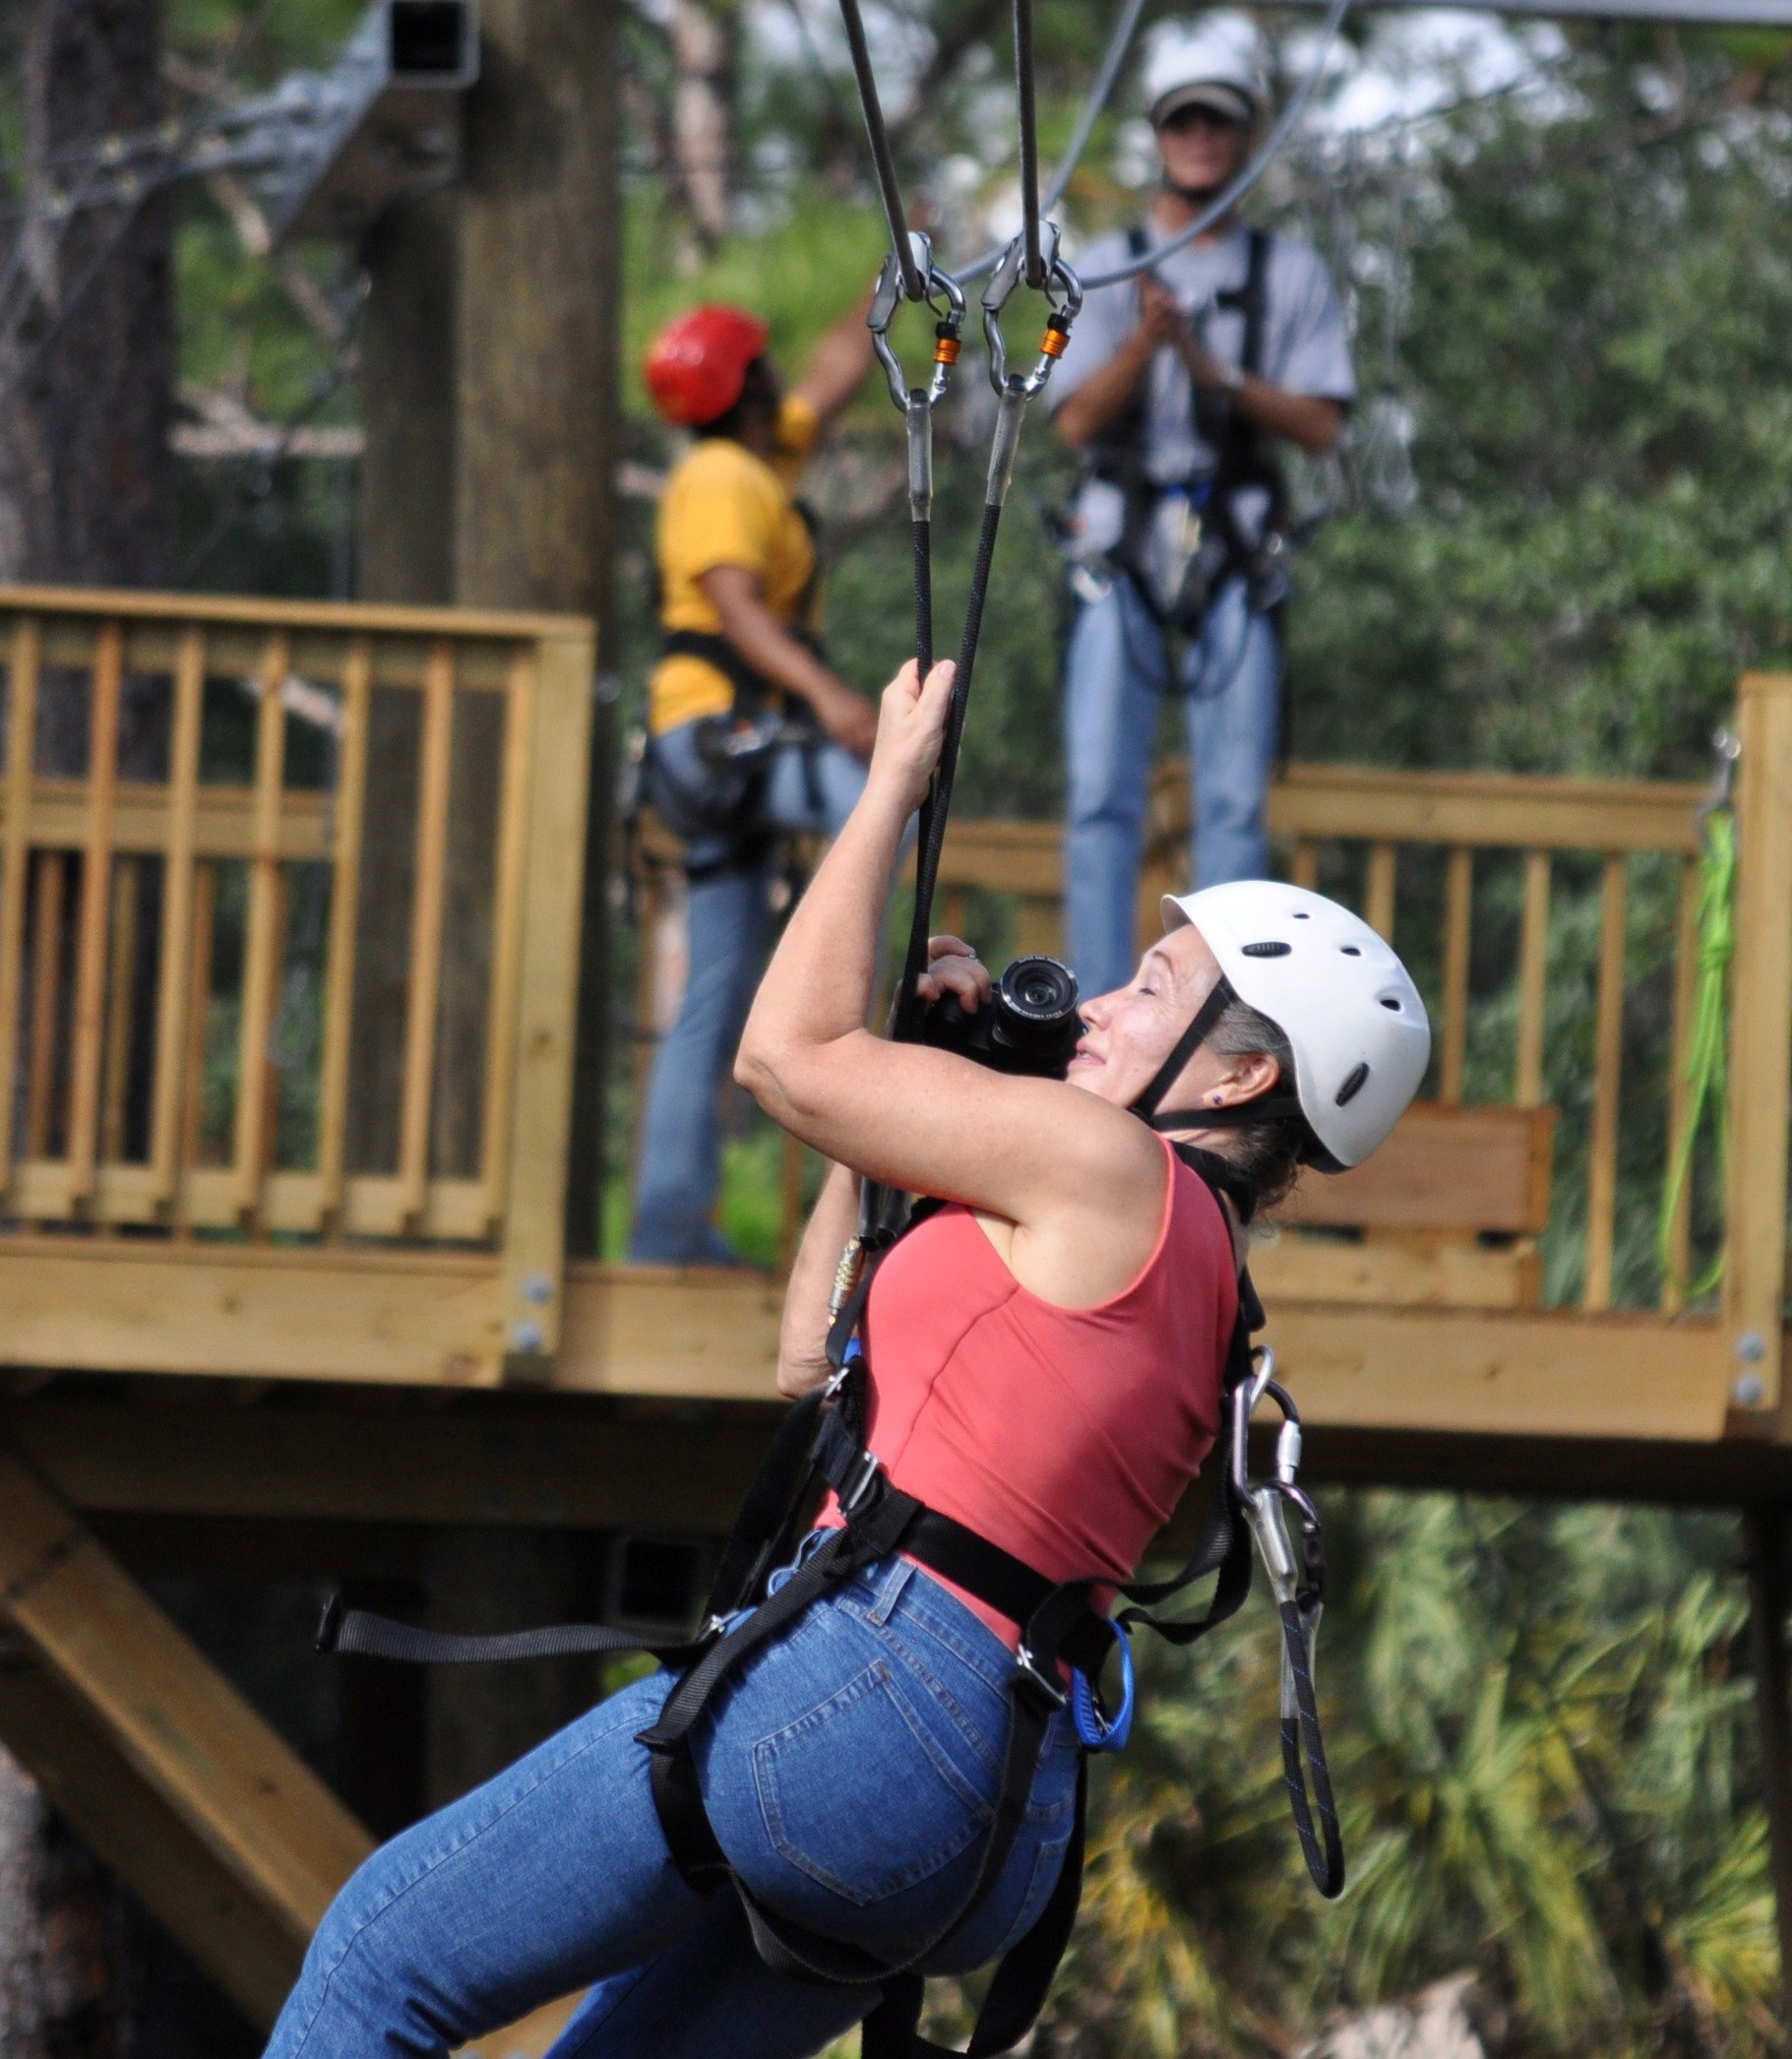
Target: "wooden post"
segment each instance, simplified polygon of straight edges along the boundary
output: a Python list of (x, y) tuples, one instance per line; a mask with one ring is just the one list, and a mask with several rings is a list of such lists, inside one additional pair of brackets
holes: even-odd
[(194, 922), (196, 822), (205, 667), (204, 632), (191, 626), (182, 632), (175, 669), (173, 730), (170, 750), (167, 840), (165, 843), (150, 1158), (157, 1207), (166, 1210), (174, 1200), (179, 1176), (183, 1088), (185, 1084), (187, 1008), (193, 979), (191, 961)]
[(1626, 858), (1620, 853), (1607, 856), (1602, 873), (1600, 940), (1596, 1007), (1594, 1095), (1589, 1137), (1587, 1217), (1582, 1307), (1591, 1310), (1606, 1310), (1612, 1303), (1616, 1214), (1628, 887)]
[(267, 1161), (266, 1099), (271, 1059), (270, 1046), (283, 968), (278, 955), (279, 817), (284, 772), (285, 710), (281, 694), (289, 662), (285, 634), (276, 633), (264, 661), (256, 734), (254, 853), (250, 862), (247, 930), (243, 970), (233, 1156), (236, 1179), (236, 1206), (246, 1217), (258, 1208)]
[(1792, 2023), (1792, 1706), (1788, 1699), (1788, 1664), (1785, 1630), (1787, 1611), (1792, 1605), (1792, 1583), (1788, 1576), (1785, 1510), (1756, 1506), (1744, 1511), (1743, 1522), (1750, 1590), (1751, 1623), (1764, 1802), (1767, 1814), (1781, 1969), (1782, 2021)]
[(425, 670), (410, 959), (401, 1111), (399, 1170), (402, 1213), (407, 1230), (421, 1227), (428, 1176), (429, 1113), (435, 1087), (437, 1009), (442, 977), (442, 948), (450, 827), (449, 813), (455, 696), (454, 653), (447, 643), (432, 648)]
[(343, 1200), (349, 1059), (353, 1010), (357, 907), (367, 781), (372, 666), (371, 646), (365, 637), (353, 641), (345, 664), (327, 951), (323, 1049), (320, 1068), (318, 1162), (323, 1219), (338, 1223)]
[(99, 632), (93, 666), (92, 724), (88, 774), (89, 807), (79, 914), (69, 1113), (69, 1195), (78, 1208), (93, 1195), (97, 1139), (107, 939), (110, 913), (113, 825), (116, 799), (119, 722), (123, 681), (123, 634), (121, 625), (107, 623)]
[(1551, 858), (1547, 851), (1531, 850), (1525, 853), (1519, 967), (1519, 1013), (1514, 1097), (1518, 1106), (1537, 1107), (1544, 1101), (1544, 1044), (1546, 1025)]
[(576, 1023), (577, 971), (565, 945), (577, 933), (587, 805), (586, 782), (589, 744), (591, 645), (587, 636), (572, 636), (543, 643), (535, 695), (536, 732), (531, 757), (528, 859), (517, 1012), (516, 1068), (505, 1217), (503, 1316), (507, 1361), (513, 1373), (526, 1376), (558, 1347), (562, 1317), (565, 1190)]
[[(618, 450), (620, 263), (618, 36), (622, 9), (612, 0), (568, 7), (559, 0), (488, 0), (481, 12), (483, 73), (466, 106), (466, 174), (461, 190), (456, 442), (455, 598), (463, 604), (566, 609), (599, 620), (601, 662), (613, 663), (611, 570), (615, 539), (612, 477)], [(569, 1229), (575, 1250), (595, 1251), (600, 1210), (603, 1077), (607, 1039), (607, 800), (610, 795), (614, 692), (603, 690), (597, 721), (587, 724), (588, 768), (580, 778), (594, 817), (586, 837), (578, 995), (578, 1059), (571, 1116)], [(489, 784), (467, 819), (490, 819)]]
[(1735, 955), (1731, 998), (1731, 1105), (1739, 1114), (1733, 1124), (1726, 1202), (1727, 1260), (1722, 1300), (1733, 1404), (1744, 1408), (1776, 1409), (1781, 1391), (1789, 1115), (1792, 1111), (1792, 674), (1749, 674), (1740, 683), (1741, 755), (1738, 783), (1739, 874)]
[(11, 1181), (13, 1155), (13, 1119), (30, 843), (30, 802), (33, 764), (40, 643), (38, 625), (34, 617), (23, 616), (15, 628), (11, 661), (8, 706), (7, 814), (4, 829), (3, 872), (0, 876), (0, 1193)]
[(517, 1037), (528, 835), (527, 814), (535, 720), (535, 658), (532, 653), (521, 655), (513, 665), (505, 696), (503, 772), (499, 800), (497, 864), (495, 869), (491, 986), (487, 1011), (485, 1079), (480, 1169), (486, 1187), (486, 1220), (495, 1230), (506, 1207), (512, 1093), (520, 1056)]

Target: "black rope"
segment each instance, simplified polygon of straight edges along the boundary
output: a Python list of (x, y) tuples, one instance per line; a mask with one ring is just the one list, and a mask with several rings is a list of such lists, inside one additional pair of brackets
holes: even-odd
[(1033, 0), (1014, 0), (1014, 24), (1019, 142), (1019, 168), (1022, 207), (1023, 281), (1030, 289), (1043, 290), (1048, 281), (1041, 248)]
[(918, 271), (909, 241), (906, 216), (900, 197), (893, 152), (882, 111), (858, 0), (840, 0), (841, 11), (879, 189), (900, 277), (903, 299), (916, 302), (925, 298), (926, 286)]
[(916, 658), (919, 678), (923, 683), (933, 664), (933, 618), (931, 577), (931, 520), (917, 520), (912, 523)]
[(960, 749), (1002, 506), (998, 499), (985, 504), (961, 643), (939, 763), (922, 808), (918, 837), (914, 909), (893, 1035), (898, 1041), (919, 1041), (923, 1013), (916, 984), (926, 968), (932, 910), (958, 761)]

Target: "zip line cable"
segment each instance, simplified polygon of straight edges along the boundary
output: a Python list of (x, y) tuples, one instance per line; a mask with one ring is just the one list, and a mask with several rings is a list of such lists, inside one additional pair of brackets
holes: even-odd
[[(1128, 0), (1111, 35), (1101, 65), (1065, 153), (1040, 203), (1039, 213), (1048, 218), (1065, 193), (1128, 56), (1143, 8), (1144, 0)], [(1000, 265), (1006, 249), (999, 245), (954, 275), (961, 285), (968, 285)]]
[(1013, 20), (1016, 68), (1019, 166), (1022, 213), (1021, 238), (1023, 255), (1022, 278), (1031, 290), (1042, 290), (1047, 282), (1041, 251), (1040, 209), (1033, 0), (1014, 0)]
[(927, 285), (916, 266), (909, 240), (906, 216), (899, 192), (894, 156), (880, 101), (858, 0), (840, 0), (840, 8), (877, 181), (891, 236), (892, 252), (900, 280), (902, 299), (917, 302), (927, 297)]
[(1197, 216), (1196, 220), (1165, 243), (1108, 271), (1083, 280), (1084, 291), (1117, 284), (1153, 269), (1200, 237), (1231, 212), (1254, 187), (1281, 151), (1324, 77), (1350, 0), (1331, 0), (1321, 32), (1321, 46), (1315, 62), (1254, 157), (1228, 186)]

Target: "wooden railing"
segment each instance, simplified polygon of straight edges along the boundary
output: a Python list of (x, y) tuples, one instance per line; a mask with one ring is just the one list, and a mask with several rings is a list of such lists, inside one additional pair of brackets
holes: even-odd
[[(1654, 1212), (1690, 1114), (1685, 1075), (1696, 967), (1699, 787), (1688, 784), (1293, 766), (1271, 790), (1268, 819), (1284, 875), (1349, 902), (1414, 965), (1434, 1016), (1434, 1060), (1424, 1095), (1434, 1108), (1536, 1110), (1539, 1120), (1501, 1132), (1464, 1122), (1462, 1137), (1541, 1154), (1528, 1188), (1547, 1202), (1543, 1246), (1495, 1209), (1476, 1232), (1472, 1208), (1454, 1207), (1433, 1231), (1406, 1219), (1366, 1221), (1347, 1267), (1335, 1210), (1324, 1235), (1294, 1234), (1274, 1263), (1280, 1290), (1330, 1298), (1428, 1300), (1506, 1307), (1536, 1300), (1546, 1271), (1549, 1298), (1597, 1312), (1622, 1302), (1678, 1311), (1694, 1257), (1693, 1182), (1679, 1194), (1665, 1266), (1655, 1262)], [(1062, 838), (1054, 823), (959, 820), (953, 825), (940, 874), (940, 926), (973, 932), (990, 953), (1061, 949)], [(1140, 939), (1156, 934), (1158, 897), (1187, 883), (1187, 780), (1173, 765), (1156, 781), (1139, 906)], [(643, 1016), (666, 1012), (644, 961)], [(784, 1249), (791, 1243), (798, 1181), (787, 1175)], [(1714, 1209), (1708, 1165), (1699, 1182), (1707, 1219)], [(1551, 1109), (1560, 1106), (1553, 1180)], [(1621, 1249), (1621, 1197), (1630, 1240)]]
[(592, 660), (588, 624), (557, 618), (0, 589), (0, 658), (6, 669), (6, 740), (0, 799), (0, 1213), (13, 1226), (231, 1233), (256, 1239), (397, 1240), (483, 1246), (501, 1251), (516, 1348), (550, 1351), (556, 1341)]

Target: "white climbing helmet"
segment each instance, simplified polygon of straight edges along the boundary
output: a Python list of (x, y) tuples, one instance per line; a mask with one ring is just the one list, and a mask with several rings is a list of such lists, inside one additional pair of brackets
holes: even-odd
[(1182, 107), (1194, 104), (1209, 106), (1235, 120), (1253, 121), (1264, 111), (1269, 96), (1263, 42), (1254, 22), (1240, 10), (1219, 9), (1189, 21), (1170, 21), (1159, 26), (1149, 38), (1143, 76), (1143, 96), (1153, 127)]
[(1429, 1061), (1430, 1030), (1426, 1010), (1413, 982), (1394, 951), (1358, 915), (1315, 892), (1270, 881), (1242, 881), (1161, 901), (1166, 932), (1193, 923), (1212, 951), (1233, 993), (1278, 1025), (1294, 1053), (1294, 1093), (1326, 1156), (1314, 1158), (1322, 1170), (1337, 1171), (1361, 1162), (1386, 1139), (1417, 1091)]

